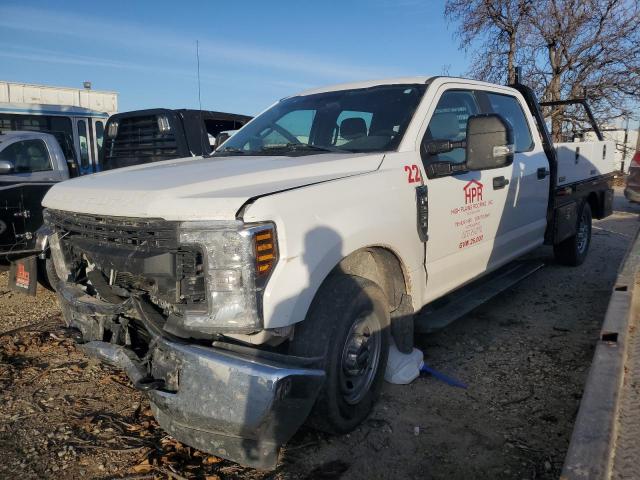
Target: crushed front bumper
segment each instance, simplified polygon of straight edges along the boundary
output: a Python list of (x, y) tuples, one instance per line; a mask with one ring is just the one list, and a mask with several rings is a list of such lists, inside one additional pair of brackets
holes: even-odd
[(324, 380), (324, 371), (290, 365), (285, 362), (261, 358), (219, 348), (209, 347), (154, 336), (144, 359), (140, 359), (130, 348), (96, 339), (109, 317), (117, 316), (127, 305), (113, 305), (86, 295), (74, 285), (61, 282), (58, 286), (58, 295), (67, 324), (80, 330), (86, 343), (80, 346), (86, 353), (125, 370), (134, 384), (147, 391), (154, 414), (160, 425), (179, 441), (218, 456), (258, 468), (275, 468), (279, 447), (291, 437), (308, 416)]

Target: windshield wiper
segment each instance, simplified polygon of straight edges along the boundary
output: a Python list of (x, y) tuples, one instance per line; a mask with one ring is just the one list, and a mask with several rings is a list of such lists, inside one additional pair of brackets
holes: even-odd
[(305, 151), (326, 152), (336, 152), (343, 153), (348, 152), (348, 150), (337, 148), (339, 147), (328, 146), (324, 146), (314, 145), (302, 143), (292, 143), (282, 144), (267, 145), (262, 147), (260, 151), (266, 152), (273, 151), (278, 151), (285, 150), (283, 151), (301, 152)]
[(233, 155), (245, 155), (250, 152), (234, 147), (225, 147), (218, 151), (214, 151), (211, 153), (204, 156), (205, 157), (220, 156), (224, 156), (224, 154)]

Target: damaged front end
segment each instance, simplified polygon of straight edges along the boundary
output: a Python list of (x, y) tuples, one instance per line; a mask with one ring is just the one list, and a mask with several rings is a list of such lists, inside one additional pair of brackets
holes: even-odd
[(51, 253), (59, 280), (57, 292), (67, 326), (80, 330), (83, 349), (89, 354), (124, 369), (137, 388), (148, 392), (154, 414), (162, 427), (182, 442), (222, 457), (260, 468), (275, 467), (279, 446), (286, 442), (306, 419), (324, 379), (324, 371), (312, 368), (314, 361), (227, 342), (227, 335), (250, 334), (263, 330), (261, 310), (262, 291), (277, 260), (277, 244), (274, 225), (270, 224), (245, 225), (241, 222), (168, 222), (163, 220), (96, 216), (47, 210), (44, 219), (53, 232), (50, 239)]

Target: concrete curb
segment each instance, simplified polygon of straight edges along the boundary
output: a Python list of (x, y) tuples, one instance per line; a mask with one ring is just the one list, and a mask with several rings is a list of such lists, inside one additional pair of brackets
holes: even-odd
[(640, 288), (636, 287), (636, 274), (640, 269), (640, 231), (638, 231), (626, 255), (616, 280), (590, 370), (561, 476), (562, 480), (608, 479), (611, 475), (616, 434), (616, 421), (620, 404), (620, 393), (624, 378), (624, 369), (627, 358), (627, 348), (632, 307), (640, 297)]

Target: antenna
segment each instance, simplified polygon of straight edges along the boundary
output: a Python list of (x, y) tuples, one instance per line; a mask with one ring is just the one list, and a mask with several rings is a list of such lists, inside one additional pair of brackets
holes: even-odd
[(198, 99), (200, 122), (200, 131), (201, 151), (201, 155), (204, 156), (206, 152), (205, 151), (204, 140), (202, 128), (204, 128), (204, 124), (203, 120), (201, 98), (201, 93), (200, 70), (199, 45), (199, 40), (196, 40), (196, 47), (197, 69), (198, 95)]
[(516, 66), (514, 70), (514, 84), (521, 84), (521, 68), (520, 66)]
[(199, 42), (200, 41), (196, 40), (196, 48), (197, 66), (197, 70), (198, 92), (198, 96), (199, 108), (201, 111), (201, 92), (200, 73), (200, 69), (199, 48)]

